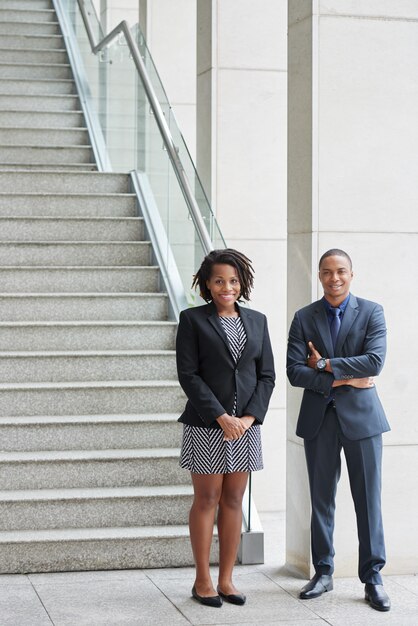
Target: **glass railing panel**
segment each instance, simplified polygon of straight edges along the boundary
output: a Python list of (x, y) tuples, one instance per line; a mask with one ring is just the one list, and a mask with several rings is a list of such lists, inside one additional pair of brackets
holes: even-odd
[(193, 188), (195, 197), (198, 203), (199, 207), (215, 248), (224, 248), (226, 245), (218, 224), (214, 215), (186, 143), (176, 120), (175, 115), (170, 105), (161, 80), (143, 35), (138, 24), (131, 28), (136, 41), (154, 89), (158, 95), (160, 103), (162, 106), (175, 144), (178, 149), (179, 156), (189, 181)]
[[(124, 34), (121, 33), (96, 55), (92, 53), (91, 46), (78, 4), (75, 0), (61, 0), (73, 27), (83, 62), (92, 102), (100, 124), (112, 169), (117, 172), (127, 172), (137, 170), (145, 173), (167, 235), (167, 240), (175, 258), (188, 300), (192, 304), (197, 298), (190, 290), (191, 280), (205, 253), (190, 215), (190, 209), (179, 183), (154, 114)], [(159, 76), (139, 29), (134, 27), (134, 36), (176, 147), (183, 167), (214, 247), (225, 247), (224, 241), (201, 184), (184, 140), (175, 119)], [(89, 20), (89, 24), (95, 44), (100, 42), (104, 37), (92, 0), (84, 0), (83, 5)]]

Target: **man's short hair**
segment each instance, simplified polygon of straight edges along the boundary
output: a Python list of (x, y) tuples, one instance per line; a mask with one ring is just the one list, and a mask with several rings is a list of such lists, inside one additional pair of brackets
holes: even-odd
[(333, 256), (340, 256), (344, 257), (348, 260), (350, 267), (350, 271), (352, 268), (352, 262), (350, 256), (346, 252), (341, 249), (334, 248), (327, 251), (321, 256), (319, 263), (319, 270), (321, 267), (321, 265), (324, 260), (328, 257)]

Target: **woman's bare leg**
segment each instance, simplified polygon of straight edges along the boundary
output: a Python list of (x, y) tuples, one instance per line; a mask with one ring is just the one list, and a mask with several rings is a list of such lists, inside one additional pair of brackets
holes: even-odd
[(194, 490), (194, 498), (189, 517), (190, 538), (193, 552), (196, 570), (196, 577), (195, 582), (196, 592), (201, 596), (213, 596), (217, 594), (214, 588), (210, 575), (209, 565), (210, 553), (216, 511), (222, 491), (222, 485), (224, 476), (221, 474), (206, 475), (191, 473)]
[(217, 523), (220, 549), (219, 564), (219, 576), (218, 581), (220, 590), (225, 594), (231, 594), (238, 593), (232, 582), (233, 569), (236, 559), (240, 540), (242, 521), (242, 502), (248, 478), (248, 472), (236, 472), (229, 474), (224, 474), (223, 481), (222, 492), (219, 503), (218, 518)]

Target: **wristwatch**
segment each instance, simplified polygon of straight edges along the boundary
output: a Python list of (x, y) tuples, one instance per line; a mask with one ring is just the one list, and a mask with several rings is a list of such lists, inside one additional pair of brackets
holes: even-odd
[(321, 358), (317, 361), (316, 365), (316, 369), (319, 371), (324, 371), (326, 367), (327, 361), (325, 358)]

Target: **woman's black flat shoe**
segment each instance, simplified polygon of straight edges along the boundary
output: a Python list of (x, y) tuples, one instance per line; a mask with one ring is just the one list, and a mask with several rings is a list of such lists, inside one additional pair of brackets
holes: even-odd
[(227, 602), (237, 605), (244, 605), (246, 601), (246, 596), (243, 594), (224, 594), (218, 587), (217, 590), (220, 597), (221, 598)]
[(201, 596), (197, 594), (195, 586), (193, 586), (192, 591), (192, 595), (197, 601), (203, 605), (220, 608), (221, 607), (223, 603), (222, 599), (220, 595), (205, 597), (206, 596)]

